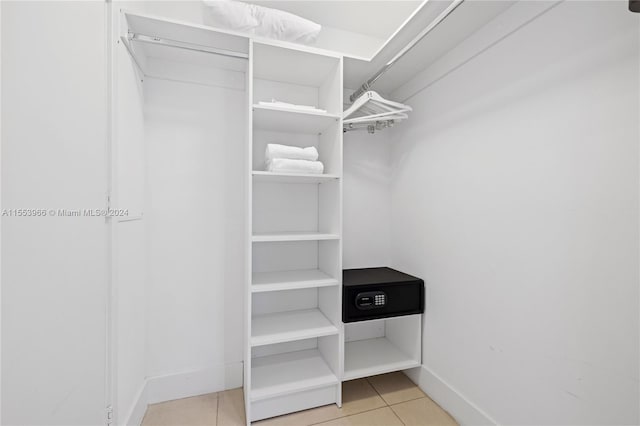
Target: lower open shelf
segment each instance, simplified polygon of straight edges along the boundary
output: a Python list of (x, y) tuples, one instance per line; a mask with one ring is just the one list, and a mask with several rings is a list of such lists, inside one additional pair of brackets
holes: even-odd
[(396, 371), (420, 366), (421, 360), (412, 358), (401, 351), (391, 342), (385, 337), (353, 341), (345, 343), (345, 363), (344, 380), (348, 380)]
[(252, 328), (251, 343), (252, 347), (292, 341), (338, 334), (338, 328), (330, 322), (319, 309), (308, 309), (302, 310), (281, 312), (255, 316), (252, 319)]
[(251, 401), (255, 401), (339, 384), (338, 380), (317, 349), (312, 349), (262, 357), (252, 359), (251, 376)]

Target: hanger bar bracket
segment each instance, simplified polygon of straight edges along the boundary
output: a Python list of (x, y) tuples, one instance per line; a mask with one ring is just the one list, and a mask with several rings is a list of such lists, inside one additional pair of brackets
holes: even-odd
[(138, 59), (133, 51), (128, 39), (129, 38), (123, 37), (125, 36), (120, 36), (121, 41), (122, 43), (133, 60), (134, 63), (140, 72), (143, 76), (146, 76), (146, 73), (142, 67)]
[(153, 36), (129, 32), (128, 36), (128, 40), (131, 41), (164, 46), (183, 49), (197, 52), (213, 54), (234, 58), (243, 59), (248, 59), (249, 55), (246, 53), (238, 52), (230, 50), (217, 48), (190, 43)]

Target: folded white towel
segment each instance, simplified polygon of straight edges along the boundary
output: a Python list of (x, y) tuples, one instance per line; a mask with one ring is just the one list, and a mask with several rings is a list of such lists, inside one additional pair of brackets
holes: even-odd
[(275, 158), (266, 162), (266, 171), (286, 173), (299, 173), (322, 174), (324, 170), (324, 166), (322, 162), (318, 161), (312, 161), (296, 159), (291, 159)]
[(319, 156), (317, 149), (314, 146), (303, 148), (278, 144), (267, 144), (265, 152), (265, 162), (274, 159), (292, 159), (312, 161), (316, 161)]

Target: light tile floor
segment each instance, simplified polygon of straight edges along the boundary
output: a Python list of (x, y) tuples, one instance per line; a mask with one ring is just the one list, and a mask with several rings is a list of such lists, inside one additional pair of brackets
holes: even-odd
[[(255, 426), (307, 426), (311, 425), (334, 426), (447, 426), (458, 425), (451, 416), (428, 397), (402, 373), (396, 372), (343, 383), (343, 406), (329, 405), (256, 422)], [(150, 405), (142, 422), (142, 426), (245, 426), (243, 395), (242, 388), (232, 390)]]

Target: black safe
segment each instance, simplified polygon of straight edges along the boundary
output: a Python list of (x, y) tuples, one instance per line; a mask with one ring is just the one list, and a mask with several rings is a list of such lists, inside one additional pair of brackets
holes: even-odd
[(387, 267), (372, 268), (350, 269), (343, 270), (343, 322), (347, 323), (368, 320), (424, 313), (424, 281), (418, 278)]

